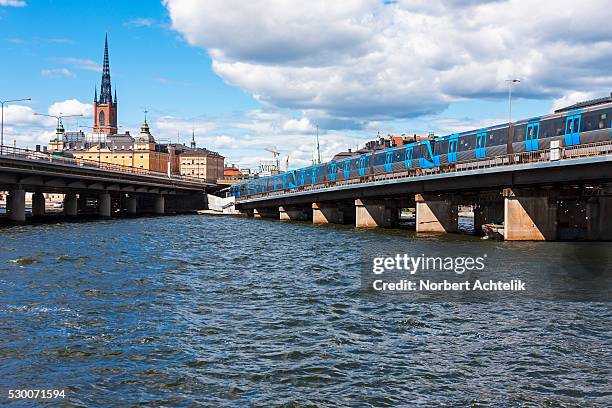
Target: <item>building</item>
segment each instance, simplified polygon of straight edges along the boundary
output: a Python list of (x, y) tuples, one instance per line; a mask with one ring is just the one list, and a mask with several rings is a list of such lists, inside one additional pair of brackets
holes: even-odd
[(224, 172), (224, 157), (217, 153), (204, 148), (197, 148), (195, 140), (195, 135), (192, 131), (192, 139), (190, 149), (182, 145), (184, 149), (179, 155), (180, 175), (195, 177), (214, 183), (223, 178)]
[(116, 89), (114, 100), (113, 99), (111, 82), (107, 35), (105, 41), (103, 67), (99, 98), (97, 97), (95, 89), (94, 98), (94, 133), (103, 133), (109, 135), (116, 134), (118, 129), (117, 126), (117, 100)]
[[(144, 121), (137, 136), (132, 136), (129, 131), (118, 133), (117, 118), (118, 105), (116, 89), (113, 96), (112, 89), (107, 38), (105, 38), (103, 66), (99, 96), (96, 88), (94, 92), (94, 114), (93, 133), (88, 136), (81, 131), (75, 132), (66, 132), (60, 119), (56, 132), (56, 137), (48, 143), (50, 153), (58, 151), (69, 157), (73, 157), (78, 160), (86, 160), (138, 168), (151, 171), (172, 174), (187, 174), (215, 181), (223, 175), (223, 158), (218, 153), (196, 148), (194, 139), (191, 148), (181, 144), (158, 144), (150, 131), (145, 111)], [(182, 163), (179, 156), (186, 153), (191, 153)], [(181, 163), (186, 167), (181, 170)]]

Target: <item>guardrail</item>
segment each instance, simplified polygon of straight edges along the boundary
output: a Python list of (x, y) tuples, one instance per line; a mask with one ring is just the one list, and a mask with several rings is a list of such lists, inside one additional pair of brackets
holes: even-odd
[(507, 154), (493, 157), (456, 162), (432, 168), (406, 169), (400, 169), (389, 172), (384, 172), (384, 166), (377, 166), (369, 169), (369, 173), (363, 176), (336, 180), (296, 188), (253, 194), (246, 197), (237, 197), (236, 202), (246, 201), (254, 198), (273, 197), (295, 192), (315, 191), (333, 187), (361, 184), (394, 179), (402, 179), (417, 178), (421, 176), (436, 174), (456, 173), (473, 170), (532, 163), (565, 160), (603, 155), (612, 154), (612, 141), (600, 142), (573, 146), (557, 147), (535, 151)]
[(158, 172), (146, 169), (109, 163), (101, 161), (67, 157), (53, 154), (48, 152), (34, 151), (27, 149), (4, 146), (0, 151), (0, 157), (4, 157), (32, 161), (43, 161), (48, 163), (65, 165), (82, 168), (89, 168), (125, 174), (130, 174), (177, 180), (202, 184), (209, 184), (207, 181), (199, 178), (172, 174), (171, 176), (163, 172)]

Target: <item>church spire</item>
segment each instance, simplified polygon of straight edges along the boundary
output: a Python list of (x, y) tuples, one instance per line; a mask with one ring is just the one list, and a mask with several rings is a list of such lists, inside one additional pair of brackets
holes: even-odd
[(109, 61), (108, 50), (108, 45), (107, 36), (106, 34), (105, 39), (104, 58), (103, 63), (102, 78), (100, 96), (98, 103), (103, 104), (112, 103), (112, 97), (111, 82)]
[(193, 127), (192, 129), (192, 135), (191, 148), (194, 149), (196, 148), (195, 136), (195, 132)]

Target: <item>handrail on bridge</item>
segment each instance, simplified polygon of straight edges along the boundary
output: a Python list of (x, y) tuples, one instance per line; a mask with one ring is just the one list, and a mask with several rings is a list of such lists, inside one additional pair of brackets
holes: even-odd
[(178, 175), (169, 175), (164, 172), (158, 172), (146, 169), (92, 160), (77, 158), (66, 157), (45, 152), (6, 146), (0, 149), (0, 157), (16, 158), (17, 159), (42, 161), (55, 164), (60, 164), (74, 166), (82, 168), (91, 168), (127, 174), (132, 174), (156, 177), (160, 177), (172, 180), (179, 180), (201, 184), (209, 184), (206, 180), (194, 177)]
[(393, 179), (415, 178), (421, 176), (436, 174), (454, 173), (472, 170), (538, 162), (545, 162), (596, 156), (608, 154), (612, 154), (612, 140), (594, 143), (570, 146), (562, 146), (534, 151), (508, 154), (477, 159), (468, 160), (446, 164), (432, 168), (407, 169), (403, 168), (386, 172), (383, 165), (371, 167), (365, 176), (344, 178), (340, 177), (336, 180), (312, 185), (302, 186), (295, 188), (252, 194), (247, 197), (236, 197), (236, 202), (246, 201), (251, 199), (278, 196), (295, 192), (315, 191), (331, 187), (353, 185)]

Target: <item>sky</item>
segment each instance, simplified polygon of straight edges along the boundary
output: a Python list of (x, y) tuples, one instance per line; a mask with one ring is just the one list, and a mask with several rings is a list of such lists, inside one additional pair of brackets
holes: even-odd
[(612, 88), (612, 11), (607, 0), (590, 0), (585, 2), (540, 0), (535, 8), (532, 0), (356, 0), (303, 2), (287, 0), (178, 0), (102, 1), (0, 0), (0, 100), (32, 98), (31, 102), (9, 103), (5, 108), (5, 143), (26, 147), (47, 143), (54, 133), (56, 120), (33, 113), (84, 115), (63, 121), (67, 130), (91, 132), (94, 89), (99, 88), (105, 35), (108, 35), (112, 86), (117, 90), (120, 131), (138, 132), (146, 110), (152, 132), (157, 141), (189, 142), (193, 130), (198, 146), (221, 152), (228, 162), (255, 169), (260, 160), (272, 158), (265, 148), (276, 146), (292, 169), (310, 164), (315, 154), (315, 133), (319, 126), (322, 158), (326, 161), (339, 151), (359, 147), (379, 134), (447, 134), (508, 122), (508, 78), (521, 78), (513, 90), (512, 117), (516, 119), (542, 115), (569, 103), (609, 95)]

